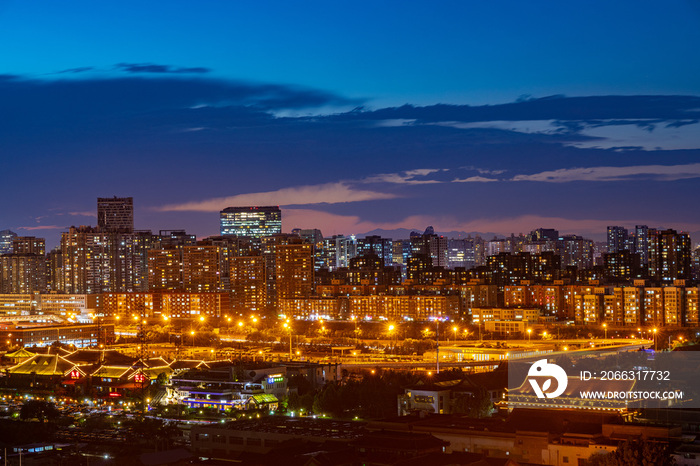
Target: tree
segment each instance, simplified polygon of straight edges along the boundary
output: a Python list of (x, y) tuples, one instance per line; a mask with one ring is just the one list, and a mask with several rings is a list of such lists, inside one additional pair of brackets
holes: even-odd
[(606, 454), (593, 454), (588, 460), (590, 465), (595, 466), (671, 466), (676, 463), (671, 456), (667, 445), (647, 441), (643, 442), (638, 440), (627, 441), (619, 445), (616, 451)]
[(343, 403), (337, 385), (334, 383), (327, 383), (321, 391), (315, 396), (313, 404), (313, 411), (319, 414), (325, 414), (329, 413), (336, 417), (340, 417), (343, 412)]
[(472, 418), (482, 418), (487, 417), (490, 415), (493, 408), (493, 404), (487, 391), (482, 388), (474, 390), (474, 393), (466, 393), (458, 395), (455, 398), (452, 402), (452, 409), (453, 413), (464, 414)]
[(167, 374), (168, 373), (162, 372), (160, 373), (159, 373), (156, 380), (156, 384), (159, 386), (163, 386), (164, 385), (168, 382), (169, 378)]
[(48, 403), (44, 401), (36, 400), (29, 400), (22, 405), (20, 412), (20, 418), (23, 420), (37, 419), (42, 422), (46, 420), (52, 421), (56, 419), (60, 414), (53, 403)]

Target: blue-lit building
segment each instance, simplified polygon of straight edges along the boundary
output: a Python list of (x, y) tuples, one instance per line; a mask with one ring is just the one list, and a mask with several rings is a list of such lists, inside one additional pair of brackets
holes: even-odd
[(281, 209), (277, 206), (247, 206), (245, 207), (229, 207), (220, 212), (220, 232), (222, 236), (236, 236), (254, 238), (259, 238), (281, 233)]
[(0, 231), (0, 255), (4, 254), (8, 254), (13, 252), (13, 240), (17, 235), (17, 234), (8, 229)]

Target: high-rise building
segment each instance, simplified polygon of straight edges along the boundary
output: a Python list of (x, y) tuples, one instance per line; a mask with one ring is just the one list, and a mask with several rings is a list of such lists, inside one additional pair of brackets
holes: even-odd
[(183, 286), (186, 291), (195, 292), (213, 292), (221, 290), (220, 251), (220, 247), (213, 245), (197, 245), (183, 247)]
[(460, 239), (452, 239), (448, 240), (448, 262), (447, 267), (453, 269), (456, 267), (462, 267), (466, 269), (470, 269), (475, 267), (475, 258), (474, 241), (470, 238)]
[(343, 235), (333, 235), (332, 237), (324, 238), (322, 250), (317, 255), (318, 257), (317, 262), (320, 267), (326, 268), (331, 271), (341, 268), (348, 268), (350, 259), (356, 256), (357, 252), (357, 242), (354, 236), (347, 237)]
[(624, 250), (628, 250), (628, 231), (624, 227), (618, 226), (607, 226), (607, 237), (608, 253), (616, 253)]
[(12, 242), (13, 254), (34, 254), (43, 256), (45, 253), (45, 238), (38, 238), (31, 236), (24, 236), (20, 237), (14, 237)]
[(17, 236), (17, 234), (8, 229), (0, 231), (0, 254), (7, 254), (12, 252), (12, 242), (13, 238)]
[(32, 254), (13, 254), (0, 255), (0, 293), (28, 293), (45, 292), (47, 287), (46, 282), (46, 264), (44, 255)]
[(561, 256), (561, 265), (563, 268), (573, 266), (583, 269), (588, 269), (592, 267), (593, 263), (593, 241), (581, 237), (576, 235), (564, 235), (558, 239), (558, 252)]
[(648, 245), (649, 227), (645, 225), (635, 225), (634, 246), (634, 250), (640, 257), (641, 265), (646, 266), (648, 263)]
[(97, 209), (98, 227), (103, 231), (116, 231), (128, 233), (134, 231), (133, 201), (132, 197), (121, 198), (116, 197), (110, 198), (97, 198)]
[(63, 265), (61, 246), (57, 246), (46, 255), (46, 265), (47, 287), (50, 291), (55, 292), (63, 290), (64, 277), (62, 269)]
[(112, 292), (144, 292), (148, 290), (148, 271), (147, 256), (155, 241), (154, 237), (150, 231), (136, 231), (129, 233), (113, 232), (108, 234), (112, 252), (111, 259), (114, 277)]
[(232, 235), (257, 238), (281, 233), (281, 209), (277, 206), (249, 206), (245, 207), (229, 207), (220, 212), (220, 231), (221, 235)]
[(149, 290), (155, 291), (164, 290), (181, 290), (183, 286), (182, 281), (182, 251), (179, 249), (152, 249), (148, 251), (148, 280)]
[(45, 253), (45, 242), (44, 238), (28, 237), (16, 237), (12, 237), (12, 253), (0, 256), (0, 293), (22, 293), (45, 292), (47, 288)]
[(359, 256), (373, 253), (380, 257), (384, 266), (391, 266), (393, 262), (393, 242), (391, 238), (383, 238), (377, 235), (371, 235), (357, 240), (356, 255)]
[(648, 265), (649, 277), (663, 283), (671, 283), (677, 279), (692, 279), (691, 262), (691, 244), (689, 235), (684, 233), (679, 233), (674, 230), (670, 229), (661, 231), (649, 230), (649, 260)]
[(90, 294), (108, 292), (112, 291), (114, 276), (112, 243), (108, 233), (104, 233), (100, 229), (86, 226), (71, 227), (68, 232), (62, 233), (61, 241), (63, 284), (63, 291), (70, 294)]
[(301, 242), (295, 243), (290, 240), (287, 244), (281, 244), (276, 247), (276, 283), (277, 299), (305, 298), (310, 296), (313, 290), (314, 278), (314, 262), (312, 252), (312, 244)]
[(242, 256), (232, 257), (230, 261), (230, 271), (231, 293), (232, 299), (231, 303), (234, 312), (241, 315), (258, 314), (262, 313), (267, 306), (266, 285), (265, 260), (263, 256)]
[(296, 228), (292, 230), (292, 234), (295, 234), (306, 240), (306, 241), (315, 245), (320, 248), (323, 241), (323, 236), (321, 230), (317, 229), (304, 229)]
[(432, 226), (428, 226), (423, 234), (413, 231), (410, 235), (411, 247), (413, 256), (426, 256), (431, 258), (433, 267), (447, 267), (447, 238), (435, 234)]

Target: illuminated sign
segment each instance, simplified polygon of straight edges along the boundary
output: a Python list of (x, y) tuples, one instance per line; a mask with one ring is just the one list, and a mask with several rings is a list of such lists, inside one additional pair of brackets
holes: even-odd
[(145, 375), (143, 373), (139, 373), (134, 376), (134, 380), (139, 383), (141, 383), (145, 381), (146, 379)]
[(81, 377), (81, 373), (77, 370), (74, 370), (70, 372), (69, 377), (72, 379), (78, 379)]
[(121, 397), (122, 395), (122, 394), (115, 392), (110, 392), (109, 395), (109, 397)]

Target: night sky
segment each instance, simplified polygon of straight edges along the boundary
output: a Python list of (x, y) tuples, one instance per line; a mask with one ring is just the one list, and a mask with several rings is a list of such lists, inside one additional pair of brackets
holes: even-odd
[(325, 236), (431, 226), (440, 232), (526, 233), (540, 226), (601, 240), (607, 225), (666, 227), (690, 232), (694, 241), (700, 240), (700, 1), (639, 2), (463, 1), (429, 2), (104, 2), (0, 1), (0, 195), (0, 228), (45, 238), (52, 248), (69, 225), (96, 224), (96, 197), (134, 196), (136, 229), (184, 229), (199, 236), (218, 234), (218, 210), (233, 205), (282, 205), (284, 232), (296, 228), (320, 228)]

